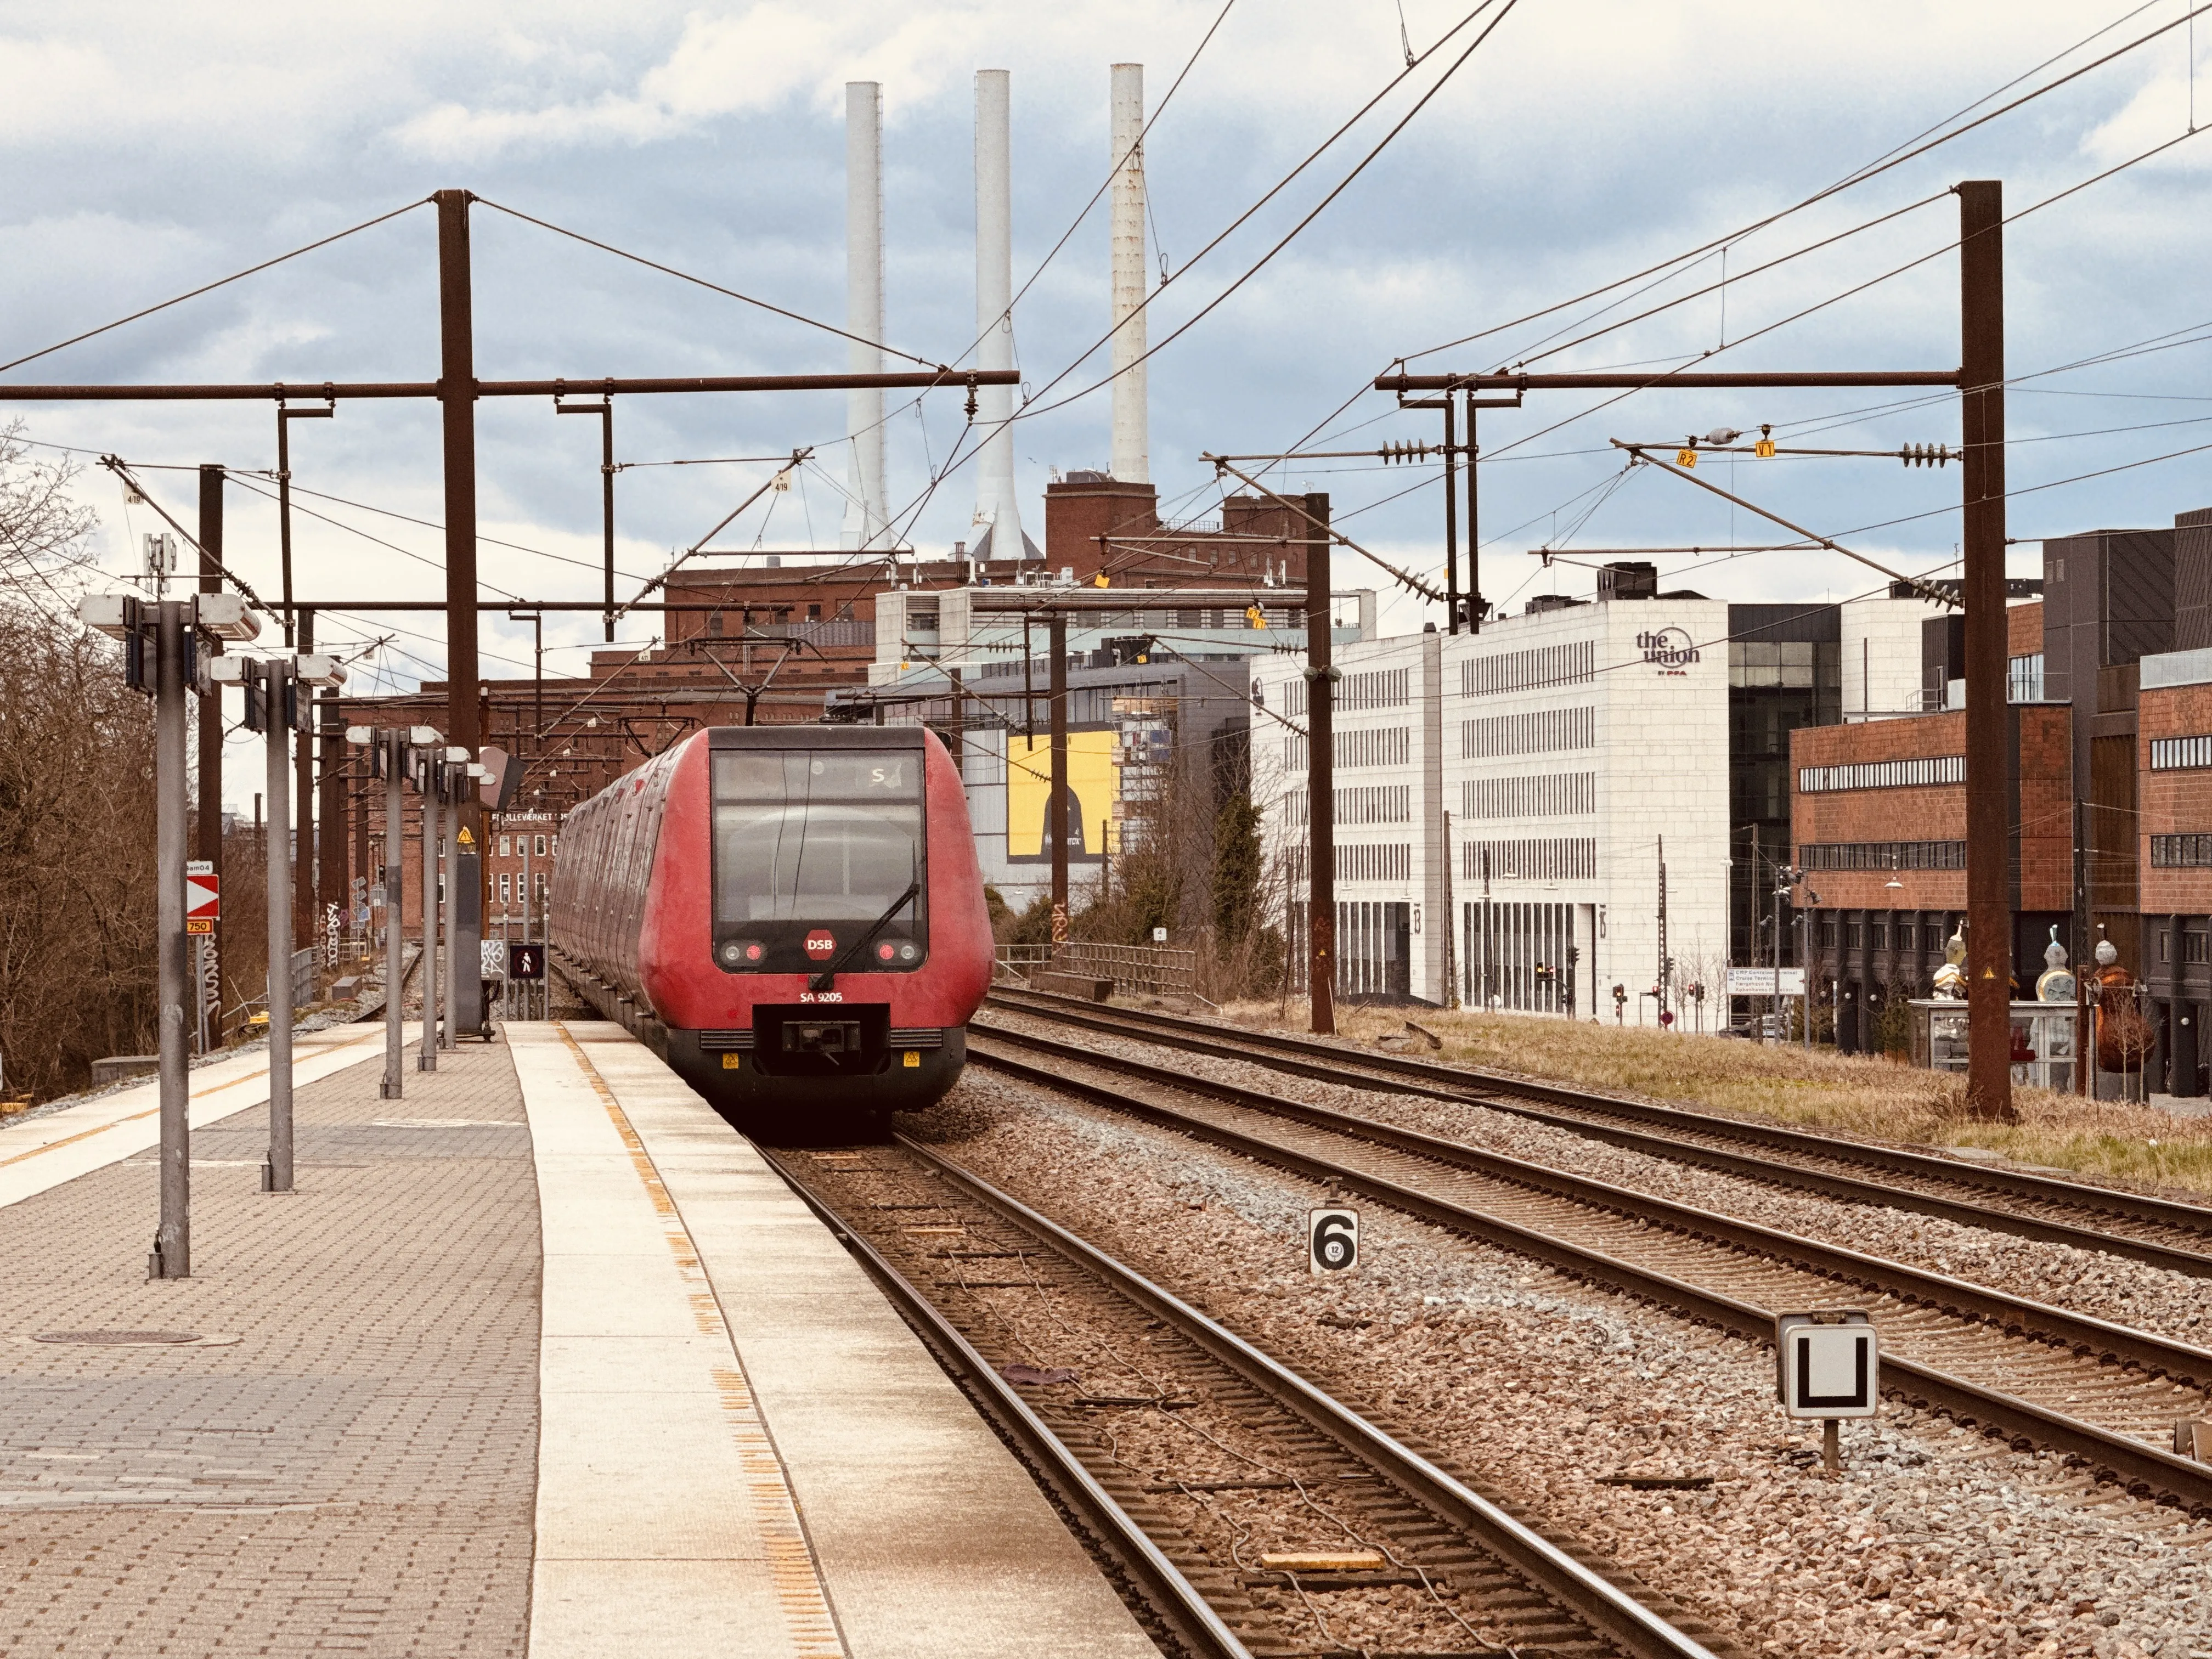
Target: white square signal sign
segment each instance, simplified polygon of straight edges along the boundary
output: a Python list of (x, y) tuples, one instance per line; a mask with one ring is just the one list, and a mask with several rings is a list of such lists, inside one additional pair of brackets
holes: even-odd
[(1832, 1313), (1782, 1314), (1777, 1319), (1778, 1393), (1788, 1415), (1800, 1419), (1871, 1417), (1876, 1413), (1879, 1391), (1877, 1337), (1869, 1316), (1861, 1310)]

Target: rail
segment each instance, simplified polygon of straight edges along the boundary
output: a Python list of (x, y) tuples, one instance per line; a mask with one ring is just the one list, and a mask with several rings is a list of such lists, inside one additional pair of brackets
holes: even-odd
[[(1207, 1023), (1126, 1009), (1107, 1011), (1030, 991), (1042, 1006), (1012, 1000), (1004, 1006), (1073, 1027), (1355, 1088), (1468, 1103), (1645, 1154), (1859, 1204), (1913, 1211), (1964, 1224), (2128, 1257), (2162, 1268), (2212, 1279), (2212, 1211), (2197, 1211), (2194, 1227), (2172, 1219), (2171, 1200), (2154, 1200), (2159, 1212), (2134, 1219), (2133, 1224), (2166, 1228), (2175, 1242), (2136, 1237), (2089, 1223), (2115, 1219), (2131, 1194), (2083, 1186), (2071, 1200), (2043, 1194), (2029, 1195), (2057, 1214), (2039, 1215), (1946, 1196), (1905, 1184), (1899, 1176), (1950, 1184), (1980, 1196), (2002, 1196), (1965, 1173), (1954, 1181), (1942, 1160), (1820, 1137), (1774, 1144), (1750, 1132), (1762, 1127), (1671, 1108), (1652, 1109), (1668, 1116), (1629, 1117), (1639, 1128), (1609, 1121), (1623, 1104), (1609, 1097), (1506, 1082), (1437, 1065), (1310, 1044), (1299, 1054), (1330, 1054), (1332, 1061), (1278, 1052), (1263, 1040), (1273, 1034), (1232, 1031)], [(1788, 1161), (1816, 1154), (1841, 1170)]]
[[(1765, 1344), (1773, 1341), (1772, 1312), (1728, 1291), (1682, 1279), (1678, 1267), (1662, 1271), (1542, 1226), (1511, 1220), (1488, 1204), (1474, 1206), (1146, 1097), (1069, 1074), (1078, 1062), (1419, 1159), (1425, 1164), (1620, 1216), (1656, 1233), (1707, 1242), (1730, 1260), (1759, 1255), (1792, 1269), (1870, 1289), (2006, 1336), (2017, 1332), (2041, 1355), (2072, 1351), (2094, 1376), (2119, 1366), (2201, 1391), (2212, 1376), (2212, 1352), (1901, 1264), (1712, 1213), (1563, 1170), (1199, 1077), (1097, 1054), (1008, 1030), (974, 1026), (969, 1041), (970, 1059), (1024, 1080), (1147, 1120), (1502, 1247)], [(2049, 1447), (2129, 1489), (2158, 1493), (2198, 1514), (2212, 1513), (2212, 1469), (2079, 1416), (1898, 1354), (1884, 1354), (1885, 1389), (1986, 1431)], [(1002, 1041), (1031, 1051), (1042, 1065), (1018, 1060), (993, 1045)]]
[[(1397, 1486), (1623, 1653), (1637, 1659), (1713, 1659), (1709, 1649), (1617, 1585), (1282, 1364), (1126, 1265), (931, 1148), (896, 1134), (890, 1142), (950, 1187), (1030, 1235), (1193, 1343), (1212, 1360)], [(1133, 1536), (1155, 1604), (1163, 1589), (1172, 1596), (1171, 1615), (1214, 1638), (1220, 1653), (1248, 1652), (1204, 1597), (1094, 1480), (1081, 1461), (1006, 1383), (935, 1305), (810, 1187), (787, 1155), (763, 1154), (937, 1343), (957, 1354), (963, 1378), (1008, 1406), (1025, 1450), (1046, 1456), (1059, 1480), (1077, 1485)]]

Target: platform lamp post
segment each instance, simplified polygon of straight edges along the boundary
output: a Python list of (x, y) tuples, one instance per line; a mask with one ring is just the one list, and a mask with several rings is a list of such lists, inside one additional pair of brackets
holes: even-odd
[(187, 921), (185, 908), (188, 774), (185, 740), (186, 696), (199, 692), (200, 635), (244, 643), (258, 637), (260, 624), (240, 595), (214, 592), (149, 601), (130, 594), (88, 595), (80, 602), (79, 617), (88, 627), (123, 641), (125, 684), (155, 699), (155, 755), (160, 1169), (159, 1220), (149, 1264), (149, 1279), (169, 1279), (190, 1277), (188, 1062), (186, 1051)]
[(270, 1111), (269, 1151), (262, 1170), (262, 1190), (271, 1194), (294, 1192), (294, 1133), (292, 1056), (292, 852), (287, 789), (290, 781), (290, 735), (313, 705), (298, 693), (301, 685), (336, 687), (344, 683), (343, 669), (331, 658), (316, 653), (255, 659), (235, 656), (216, 657), (209, 665), (212, 682), (239, 684), (245, 694), (246, 729), (266, 732), (268, 810), (266, 860)]
[(373, 776), (384, 783), (386, 815), (384, 859), (380, 876), (386, 918), (386, 1064), (379, 1091), (380, 1099), (404, 1098), (403, 970), (404, 950), (404, 781), (414, 774), (413, 754), (440, 744), (441, 735), (431, 726), (386, 729), (349, 726), (345, 733), (348, 744), (370, 750)]

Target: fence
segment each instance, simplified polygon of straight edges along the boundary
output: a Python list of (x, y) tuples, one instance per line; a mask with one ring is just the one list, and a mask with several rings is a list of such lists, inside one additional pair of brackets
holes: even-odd
[(1198, 952), (1157, 946), (1069, 942), (1060, 945), (1000, 945), (995, 949), (994, 982), (1026, 985), (1035, 970), (1047, 969), (1113, 981), (1116, 992), (1189, 994), (1194, 991)]

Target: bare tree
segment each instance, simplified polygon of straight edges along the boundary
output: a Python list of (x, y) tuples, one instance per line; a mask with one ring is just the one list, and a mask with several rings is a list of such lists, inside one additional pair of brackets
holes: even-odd
[(146, 1050), (155, 1037), (151, 705), (123, 685), (117, 647), (80, 629), (70, 610), (70, 589), (86, 564), (93, 514), (67, 494), (75, 468), (32, 460), (16, 427), (0, 434), (0, 1044), (10, 1085), (50, 1095), (86, 1080), (94, 1057)]

